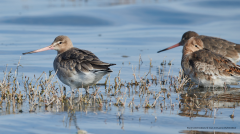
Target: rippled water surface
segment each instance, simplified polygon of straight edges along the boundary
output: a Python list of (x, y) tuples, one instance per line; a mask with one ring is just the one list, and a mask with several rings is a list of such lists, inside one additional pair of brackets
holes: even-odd
[[(53, 70), (53, 61), (56, 55), (56, 51), (49, 51), (23, 56), (22, 53), (41, 48), (50, 45), (56, 36), (61, 35), (67, 35), (72, 41), (74, 46), (83, 49), (89, 50), (97, 55), (103, 62), (114, 63), (118, 65), (110, 67), (113, 71), (110, 77), (110, 83), (114, 83), (114, 78), (118, 76), (119, 70), (121, 70), (120, 77), (121, 81), (131, 82), (134, 78), (132, 70), (136, 70), (137, 80), (149, 73), (158, 76), (159, 74), (158, 69), (164, 69), (165, 77), (170, 76), (178, 76), (181, 66), (182, 46), (162, 53), (157, 53), (157, 51), (179, 42), (183, 33), (190, 30), (198, 32), (200, 34), (223, 38), (233, 42), (240, 43), (240, 2), (237, 0), (84, 0), (43, 0), (39, 1), (23, 0), (2, 0), (0, 6), (0, 68), (1, 70), (0, 77), (4, 76), (3, 72), (6, 68), (15, 70), (19, 60), (21, 65), (18, 70), (18, 75), (19, 81), (26, 76), (31, 78), (38, 77), (44, 72), (48, 72)], [(58, 111), (41, 110), (31, 113), (26, 110), (20, 112), (13, 109), (6, 109), (3, 104), (0, 108), (0, 133), (117, 133), (198, 133), (217, 132), (222, 133), (227, 132), (238, 133), (240, 130), (240, 102), (240, 85), (231, 85), (229, 90), (225, 90), (219, 89), (214, 91), (205, 89), (194, 89), (179, 93), (174, 92), (167, 84), (164, 88), (171, 94), (170, 98), (161, 98), (159, 103), (168, 107), (161, 110), (160, 105), (156, 108), (131, 108), (127, 106), (119, 107), (113, 105), (108, 107), (98, 108), (94, 107), (87, 110), (77, 110), (75, 113)], [(179, 108), (179, 102), (191, 101), (187, 98), (186, 94), (194, 96), (199, 100), (199, 110), (189, 110), (186, 105)], [(145, 98), (138, 97), (138, 93), (123, 90), (125, 94), (127, 105), (134, 97), (137, 105), (145, 101)], [(150, 90), (157, 92), (162, 90), (162, 86), (151, 84)], [(111, 98), (112, 104), (116, 102), (116, 96)], [(206, 101), (206, 94), (211, 96), (210, 101)], [(100, 91), (104, 94), (104, 86), (100, 86)], [(212, 105), (212, 109), (206, 109), (204, 106)], [(141, 54), (142, 63), (139, 67), (139, 58)], [(165, 68), (160, 64), (166, 59)], [(146, 96), (152, 104), (154, 99)], [(168, 66), (169, 61), (172, 61), (172, 67)], [(104, 83), (105, 77), (98, 83)], [(234, 112), (234, 118), (229, 117)], [(66, 87), (68, 92), (70, 87)], [(152, 66), (150, 68), (150, 59)], [(23, 89), (22, 85), (19, 86)]]

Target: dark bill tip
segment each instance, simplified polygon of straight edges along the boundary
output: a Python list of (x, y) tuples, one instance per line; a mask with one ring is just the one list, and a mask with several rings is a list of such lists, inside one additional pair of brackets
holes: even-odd
[(156, 53), (158, 53), (168, 50), (168, 48), (161, 50)]
[(52, 50), (54, 48), (50, 46), (52, 45), (49, 46), (36, 50), (24, 53), (22, 53), (23, 55), (35, 53), (44, 51), (48, 50)]
[(180, 46), (180, 44), (178, 43), (170, 47), (164, 49), (157, 52), (158, 53), (168, 50), (169, 50), (176, 47)]
[(22, 55), (31, 54), (31, 52), (25, 52), (27, 53), (22, 53)]

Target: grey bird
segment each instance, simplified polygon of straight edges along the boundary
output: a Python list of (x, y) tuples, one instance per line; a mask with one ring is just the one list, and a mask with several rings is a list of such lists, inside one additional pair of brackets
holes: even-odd
[(112, 64), (104, 62), (103, 62), (95, 55), (91, 52), (87, 50), (84, 50), (73, 47), (72, 41), (67, 36), (61, 35), (57, 37), (56, 37), (52, 44), (49, 46), (36, 50), (24, 53), (22, 55), (40, 52), (48, 50), (55, 50), (57, 51), (57, 55), (53, 63), (53, 66), (56, 73), (58, 77), (62, 82), (70, 87), (74, 93), (74, 89), (79, 88), (85, 88), (87, 93), (88, 93), (88, 89), (90, 85), (91, 86), (95, 84), (100, 80), (101, 80), (103, 76), (113, 71), (108, 67), (115, 65), (117, 64)]

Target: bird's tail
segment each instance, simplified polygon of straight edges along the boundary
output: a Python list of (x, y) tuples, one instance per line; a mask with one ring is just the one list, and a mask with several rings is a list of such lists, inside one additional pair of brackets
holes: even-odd
[(236, 46), (234, 47), (237, 52), (240, 53), (240, 44), (236, 44)]
[(112, 66), (117, 64), (111, 63), (110, 62), (109, 66)]
[(230, 74), (240, 77), (240, 66), (238, 65), (237, 65), (233, 67), (231, 65), (229, 71), (232, 73)]

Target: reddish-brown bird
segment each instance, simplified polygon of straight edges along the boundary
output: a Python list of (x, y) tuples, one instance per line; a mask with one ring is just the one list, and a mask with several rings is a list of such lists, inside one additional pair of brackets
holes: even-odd
[(205, 48), (211, 51), (219, 54), (225, 57), (235, 63), (239, 61), (240, 61), (240, 44), (238, 44), (228, 41), (224, 39), (202, 35), (198, 35), (196, 32), (192, 31), (188, 31), (183, 34), (180, 42), (172, 46), (162, 50), (158, 51), (158, 53), (174, 48), (180, 46), (184, 46), (188, 40), (192, 37), (198, 37), (199, 40), (200, 38), (203, 43), (203, 48)]
[(229, 84), (237, 82), (240, 80), (240, 67), (222, 55), (216, 53), (204, 48), (204, 42), (203, 42), (201, 37), (197, 36), (198, 37), (191, 37), (185, 44), (183, 48), (183, 53), (182, 58), (181, 65), (184, 71), (185, 75), (188, 75), (191, 79), (191, 80), (200, 85), (206, 87), (213, 87), (211, 86), (222, 87), (226, 85), (224, 84)]

